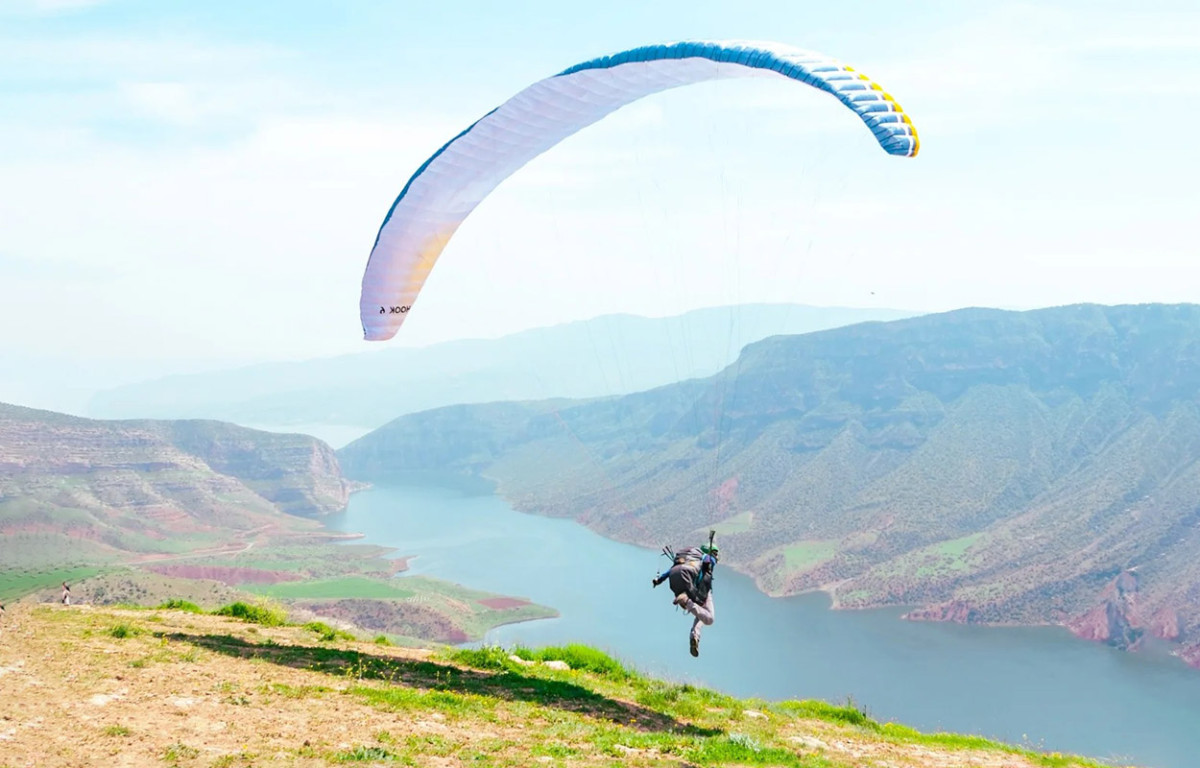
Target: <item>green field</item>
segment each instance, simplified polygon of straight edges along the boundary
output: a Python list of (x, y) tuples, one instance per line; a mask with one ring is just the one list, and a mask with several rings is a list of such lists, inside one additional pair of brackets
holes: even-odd
[(234, 567), (242, 567), (304, 574), (312, 578), (332, 580), (344, 576), (365, 574), (388, 578), (395, 567), (394, 561), (383, 557), (394, 552), (389, 548), (363, 544), (327, 543), (301, 545), (268, 545), (235, 555), (198, 559), (197, 563)]
[(830, 559), (837, 553), (837, 543), (830, 541), (801, 541), (784, 548), (786, 569), (790, 574), (809, 570)]
[(749, 511), (744, 511), (712, 526), (715, 531), (719, 534), (727, 534), (742, 533), (750, 530), (753, 522), (753, 512)]
[(16, 599), (39, 590), (57, 587), (63, 582), (72, 583), (94, 576), (104, 569), (97, 567), (72, 567), (60, 569), (34, 570), (17, 569), (0, 571), (0, 600), (6, 601)]
[(359, 576), (342, 577), (299, 582), (288, 582), (269, 585), (242, 585), (239, 589), (273, 599), (318, 601), (351, 599), (396, 600), (418, 603), (449, 620), (472, 639), (478, 639), (495, 626), (522, 621), (557, 616), (557, 611), (532, 603), (497, 609), (486, 606), (479, 601), (502, 596), (491, 593), (470, 589), (451, 582), (421, 576), (403, 577), (396, 579), (376, 579)]
[(952, 578), (969, 570), (971, 563), (970, 549), (984, 538), (984, 534), (978, 533), (935, 543), (906, 553), (878, 565), (871, 569), (870, 574), (877, 579), (939, 579)]
[(983, 533), (975, 533), (967, 536), (941, 542), (923, 551), (931, 553), (917, 571), (917, 576), (921, 577), (932, 576), (943, 576), (967, 570), (970, 564), (967, 553), (971, 546), (982, 538)]
[(402, 580), (447, 615), (455, 615), (457, 622), (472, 639), (481, 638), (488, 630), (501, 625), (536, 619), (556, 617), (560, 614), (556, 610), (533, 603), (502, 609), (493, 609), (481, 604), (480, 600), (498, 597), (496, 594), (470, 589), (452, 582), (420, 576), (407, 577)]
[(402, 599), (412, 597), (416, 592), (383, 580), (352, 576), (311, 581), (287, 582), (268, 585), (243, 585), (242, 590), (279, 599), (332, 599), (355, 598), (384, 599)]
[[(957, 562), (961, 561), (967, 550), (974, 544), (982, 538), (983, 533), (977, 533), (951, 540), (943, 541), (933, 546), (939, 555)], [(961, 565), (965, 566), (965, 562)]]
[(497, 597), (495, 594), (467, 588), (451, 582), (420, 576), (405, 577), (387, 580), (356, 576), (281, 583), (266, 585), (243, 585), (238, 588), (245, 591), (277, 599), (300, 600), (360, 598), (367, 599), (405, 599), (420, 595), (427, 597), (439, 596), (447, 600), (470, 604), (482, 599)]

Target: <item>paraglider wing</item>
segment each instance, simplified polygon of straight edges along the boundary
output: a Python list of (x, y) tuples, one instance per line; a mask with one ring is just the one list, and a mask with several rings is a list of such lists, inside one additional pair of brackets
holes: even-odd
[(394, 336), (409, 312), (443, 248), (473, 209), (505, 178), (563, 139), (625, 105), (652, 93), (709, 80), (752, 77), (786, 78), (828, 92), (861, 117), (886, 153), (901, 156), (916, 156), (920, 144), (910, 120), (891, 96), (869, 78), (829, 57), (776, 44), (713, 42), (687, 42), (642, 47), (581, 63), (524, 89), (445, 144), (416, 171), (391, 207), (379, 231), (363, 277), (360, 312), (366, 340), (385, 340)]

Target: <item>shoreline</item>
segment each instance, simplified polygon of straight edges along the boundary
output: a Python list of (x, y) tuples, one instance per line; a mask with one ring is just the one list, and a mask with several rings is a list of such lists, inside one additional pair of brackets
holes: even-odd
[[(1078, 640), (1115, 649), (1124, 653), (1137, 654), (1146, 652), (1146, 637), (1169, 648), (1167, 654), (1176, 659), (1187, 668), (1200, 671), (1200, 642), (1186, 645), (1171, 639), (1153, 636), (1148, 633), (1128, 646), (1111, 643), (1104, 639), (1085, 636), (1071, 626), (1069, 620), (1038, 622), (998, 622), (959, 620), (942, 611), (946, 618), (935, 618), (933, 614), (948, 603), (926, 605), (907, 603), (882, 603), (848, 607), (839, 602), (835, 589), (846, 580), (792, 592), (781, 592), (765, 589), (759, 576), (741, 567), (736, 562), (721, 564), (750, 579), (758, 591), (769, 598), (778, 599), (819, 593), (824, 594), (831, 600), (828, 610), (845, 612), (890, 609), (901, 609), (905, 611), (899, 618), (904, 621), (955, 624), (999, 628), (1062, 628)], [(569, 519), (608, 540), (653, 551), (653, 547), (640, 542), (616, 538), (573, 515), (561, 516), (530, 511), (522, 508), (504, 492), (501, 482), (485, 475), (479, 475), (475, 478), (491, 485), (493, 494), (502, 499), (516, 512), (551, 519)], [(925, 616), (913, 615), (923, 611)]]
[[(386, 581), (402, 581), (406, 579), (430, 579), (452, 585), (466, 591), (490, 595), (477, 601), (489, 610), (508, 610), (487, 605), (488, 600), (513, 601), (512, 609), (529, 607), (551, 611), (550, 616), (517, 617), (506, 618), (485, 628), (477, 639), (468, 638), (458, 643), (449, 643), (457, 647), (482, 642), (489, 632), (500, 627), (559, 618), (562, 612), (555, 606), (543, 605), (523, 596), (516, 596), (493, 592), (480, 587), (446, 579), (442, 579), (421, 574), (409, 574), (410, 564), (421, 557), (420, 553), (390, 556), (401, 551), (398, 547), (365, 541), (368, 535), (360, 531), (348, 532), (330, 532), (324, 519), (318, 519), (322, 531), (317, 534), (329, 537), (330, 543), (337, 543), (341, 541), (362, 541), (366, 545), (385, 550), (373, 557), (383, 559), (393, 564), (392, 570)], [(355, 493), (372, 489), (374, 485), (370, 483), (358, 483)], [(403, 598), (408, 602), (414, 598)]]

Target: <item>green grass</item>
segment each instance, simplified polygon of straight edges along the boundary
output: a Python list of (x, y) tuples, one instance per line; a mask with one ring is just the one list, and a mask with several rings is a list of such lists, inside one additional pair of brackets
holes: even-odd
[(196, 614), (202, 614), (206, 612), (196, 604), (187, 600), (177, 599), (170, 599), (156, 606), (157, 609), (168, 610), (178, 610)]
[(977, 533), (955, 539), (944, 541), (934, 545), (935, 551), (940, 555), (947, 558), (955, 560), (961, 560), (969, 548), (982, 538), (983, 533)]
[[(172, 642), (186, 642), (213, 653), (330, 676), (330, 685), (297, 687), (268, 681), (256, 690), (266, 706), (283, 707), (286, 699), (347, 696), (383, 710), (414, 716), (434, 712), (465, 727), (486, 731), (494, 724), (525, 723), (531, 738), (488, 736), (466, 739), (444, 734), (406, 734), (400, 737), (377, 731), (374, 741), (329, 752), (320, 747), (306, 747), (302, 755), (332, 762), (392, 762), (419, 766), (435, 755), (457, 763), (523, 765), (540, 756), (558, 764), (585, 756), (610, 756), (614, 762), (639, 762), (636, 751), (664, 763), (695, 765), (788, 766), (795, 768), (846, 768), (853, 763), (847, 754), (820, 756), (797, 748), (788, 738), (813, 731), (815, 720), (836, 726), (846, 739), (870, 745), (918, 745), (943, 751), (978, 751), (1016, 755), (1044, 768), (1101, 768), (1097, 762), (1055, 754), (1044, 754), (969, 735), (921, 733), (902, 725), (878, 722), (852, 701), (839, 705), (821, 701), (768, 702), (738, 699), (710, 689), (649, 678), (598, 649), (580, 645), (538, 648), (444, 649), (432, 659), (375, 655), (372, 646), (293, 645), (226, 635), (176, 634), (161, 636)], [(568, 662), (570, 671), (518, 663), (512, 658)], [(221, 692), (237, 694), (232, 685), (220, 684)]]
[(730, 534), (747, 532), (752, 528), (753, 518), (753, 512), (749, 511), (744, 511), (712, 526), (713, 529), (719, 534)]
[(491, 598), (498, 595), (467, 588), (454, 583), (422, 576), (411, 576), (400, 580), (439, 613), (449, 617), (472, 639), (482, 638), (488, 630), (503, 624), (557, 616), (557, 611), (543, 606), (531, 603), (507, 609), (492, 609), (480, 604), (480, 600)]
[(660, 712), (671, 712), (677, 717), (684, 718), (695, 721), (710, 716), (713, 711), (722, 711), (732, 714), (741, 712), (740, 703), (733, 698), (712, 690), (698, 687), (688, 684), (676, 684), (647, 678), (636, 682), (637, 691), (636, 700), (638, 704)]
[(850, 700), (844, 707), (817, 700), (782, 701), (771, 706), (771, 710), (795, 718), (814, 719), (838, 724), (849, 725), (870, 732), (895, 743), (913, 744), (957, 750), (970, 750), (999, 752), (1020, 756), (1036, 764), (1050, 768), (1064, 768), (1068, 766), (1081, 766), (1085, 768), (1105, 768), (1103, 763), (1076, 756), (1064, 755), (1060, 753), (1043, 753), (998, 742), (979, 736), (950, 733), (922, 733), (910, 727), (895, 723), (878, 723)]
[[(543, 756), (548, 764), (569, 764), (581, 761), (637, 765), (788, 766), (792, 768), (850, 768), (859, 745), (870, 755), (922, 756), (916, 745), (938, 751), (939, 764), (999, 763), (995, 755), (1013, 755), (1042, 768), (1102, 768), (1098, 762), (997, 743), (977, 736), (942, 733), (925, 734), (899, 724), (878, 722), (851, 700), (842, 705), (818, 701), (770, 702), (740, 699), (710, 689), (653, 679), (598, 649), (578, 644), (537, 648), (442, 649), (436, 656), (391, 655), (367, 643), (339, 647), (316, 642), (312, 635), (324, 626), (293, 625), (265, 640), (253, 625), (228, 625), (236, 634), (198, 634), (194, 619), (176, 614), (177, 629), (154, 629), (154, 635), (127, 641), (129, 647), (143, 647), (153, 662), (175, 662), (183, 649), (212, 662), (214, 654), (228, 658), (210, 669), (225, 670), (239, 659), (257, 665), (253, 684), (213, 678), (211, 688), (223, 704), (265, 711), (286, 710), (290, 706), (343, 707), (354, 701), (400, 715), (391, 733), (372, 729), (340, 743), (320, 740), (293, 749), (295, 756), (331, 763), (430, 765), (439, 756), (448, 764), (530, 765)], [(251, 752), (201, 757), (201, 751), (180, 741), (165, 747), (172, 735), (153, 746), (162, 765), (249, 765), (259, 758)], [(49, 622), (68, 622), (116, 637), (131, 637), (142, 630), (127, 624), (108, 625), (121, 619), (117, 612), (39, 610), (34, 613)], [(442, 733), (413, 733), (402, 726), (414, 720), (428, 720), (431, 712), (453, 727)], [(838, 746), (822, 756), (798, 745), (792, 738), (812, 733)], [(274, 681), (271, 666), (304, 671), (306, 686)], [(95, 723), (92, 734), (116, 738), (136, 735), (128, 727)], [(570, 671), (522, 664), (511, 659), (567, 662)], [(133, 722), (139, 742), (147, 734)]]
[(297, 687), (282, 683), (276, 683), (265, 684), (259, 688), (261, 693), (274, 695), (289, 699), (303, 699), (322, 695), (332, 690), (327, 687), (306, 685)]
[(267, 549), (255, 549), (243, 554), (216, 557), (199, 561), (205, 564), (288, 572), (331, 581), (345, 577), (352, 578), (369, 574), (383, 580), (390, 578), (394, 564), (383, 556), (392, 552), (387, 548), (373, 545), (340, 543), (332, 544), (271, 546)]
[(496, 703), (487, 697), (446, 691), (429, 691), (406, 688), (379, 688), (367, 686), (357, 686), (347, 689), (349, 693), (377, 706), (393, 711), (432, 710), (455, 716), (478, 716), (483, 715), (490, 719)]
[(479, 602), (498, 595), (467, 588), (450, 582), (424, 577), (405, 577), (401, 579), (377, 579), (359, 576), (347, 576), (338, 578), (245, 587), (266, 597), (283, 600), (324, 600), (347, 599), (402, 600), (419, 599), (425, 607), (445, 617), (464, 632), (469, 639), (479, 639), (490, 629), (503, 624), (555, 616), (557, 612), (546, 607), (530, 603), (502, 609), (491, 608)]
[(863, 589), (857, 589), (838, 594), (838, 599), (844, 604), (852, 605), (858, 602), (871, 598), (873, 594), (871, 590)]
[(121, 623), (112, 627), (107, 630), (107, 634), (118, 639), (123, 639), (137, 636), (145, 633), (146, 631), (135, 626), (125, 623)]
[(880, 578), (891, 578), (907, 576), (921, 579), (928, 578), (951, 577), (970, 568), (969, 549), (983, 537), (978, 533), (939, 542), (909, 552), (880, 564), (871, 570), (872, 574)]
[(510, 670), (519, 670), (525, 667), (509, 657), (514, 656), (529, 661), (562, 661), (568, 664), (572, 670), (586, 671), (599, 676), (619, 681), (631, 680), (637, 677), (637, 673), (631, 670), (616, 659), (601, 651), (582, 644), (570, 644), (566, 646), (554, 646), (532, 649), (522, 646), (507, 650), (497, 646), (489, 646), (477, 649), (456, 649), (445, 651), (442, 658), (479, 669)]
[(395, 755), (382, 747), (374, 746), (360, 746), (348, 751), (335, 753), (332, 758), (335, 762), (390, 762), (396, 759)]
[(220, 534), (198, 534), (194, 533), (183, 535), (173, 532), (165, 538), (143, 534), (126, 529), (117, 529), (110, 533), (109, 541), (117, 548), (126, 552), (145, 553), (183, 554), (219, 544), (224, 539)]
[(691, 762), (703, 765), (718, 764), (785, 766), (800, 768), (811, 768), (820, 764), (809, 758), (800, 756), (795, 752), (785, 748), (764, 746), (751, 737), (743, 734), (734, 733), (720, 738), (705, 739), (695, 746), (685, 751), (687, 759)]
[(786, 568), (789, 573), (794, 573), (808, 570), (832, 558), (837, 553), (837, 543), (829, 541), (801, 541), (785, 547), (784, 552)]
[[(787, 701), (774, 704), (740, 700), (709, 689), (669, 683), (642, 676), (599, 651), (583, 646), (532, 650), (518, 647), (510, 650), (494, 647), (448, 651), (444, 656), (454, 662), (528, 679), (554, 673), (520, 665), (508, 658), (510, 654), (525, 658), (558, 658), (575, 661), (572, 673), (558, 673), (575, 681), (582, 674), (595, 692), (628, 698), (631, 685), (636, 703), (662, 716), (699, 724), (714, 723), (729, 727), (741, 722), (743, 732), (726, 731), (719, 735), (664, 738), (660, 733), (630, 734), (627, 729), (592, 733), (590, 739), (596, 746), (617, 756), (624, 756), (617, 744), (625, 748), (654, 749), (698, 765), (717, 764), (800, 766), (838, 765), (815, 758), (798, 756), (794, 751), (771, 744), (770, 730), (761, 737), (747, 731), (753, 723), (766, 722), (744, 719), (744, 711), (750, 707), (790, 721), (817, 720), (861, 731), (892, 743), (921, 745), (952, 750), (979, 750), (1017, 755), (1046, 768), (1069, 766), (1103, 768), (1101, 763), (1067, 755), (1041, 753), (970, 735), (941, 733), (925, 734), (903, 725), (877, 722), (851, 700), (842, 706), (818, 700)], [(551, 750), (539, 754), (562, 757)], [(409, 706), (417, 706), (418, 702), (410, 699)]]
[(1103, 763), (1079, 757), (1057, 753), (1043, 753), (998, 742), (978, 736), (949, 733), (922, 733), (907, 726), (893, 723), (875, 724), (878, 733), (894, 742), (914, 744), (958, 750), (974, 750), (1002, 752), (1023, 757), (1036, 764), (1050, 768), (1065, 768), (1069, 766), (1083, 766), (1087, 768), (1108, 768)]
[(851, 702), (844, 706), (840, 706), (817, 700), (803, 700), (801, 701), (786, 701), (775, 705), (771, 708), (777, 712), (795, 717), (815, 719), (831, 722), (878, 729), (878, 725), (870, 717)]
[(8, 570), (0, 571), (0, 600), (5, 601), (19, 598), (40, 590), (59, 587), (63, 581), (71, 584), (96, 575), (102, 572), (103, 568), (91, 566), (78, 566), (40, 570), (35, 569), (21, 570)]
[(460, 585), (432, 578), (416, 576), (390, 580), (354, 576), (305, 582), (293, 582), (247, 587), (262, 595), (283, 600), (299, 599), (318, 600), (349, 599), (418, 600), (426, 607), (448, 619), (471, 639), (479, 639), (490, 629), (503, 624), (556, 616), (557, 612), (544, 606), (528, 603), (509, 608), (497, 609), (485, 606), (480, 601), (496, 597), (495, 594), (467, 588)]
[(303, 624), (304, 628), (317, 634), (320, 640), (324, 642), (331, 642), (340, 640), (352, 641), (358, 639), (352, 634), (345, 631), (336, 629), (323, 622), (314, 621)]
[(341, 599), (346, 598), (401, 599), (411, 597), (415, 594), (412, 590), (397, 586), (384, 580), (355, 576), (311, 581), (282, 582), (268, 585), (245, 585), (244, 590), (279, 599)]
[(189, 761), (199, 757), (200, 753), (198, 749), (182, 743), (176, 743), (167, 748), (162, 755), (162, 759), (169, 764), (177, 764), (180, 760), (185, 760)]
[(254, 605), (241, 602), (236, 602), (231, 604), (224, 606), (213, 612), (216, 615), (228, 616), (264, 626), (282, 626), (287, 624), (287, 613), (280, 608), (267, 605)]
[(477, 649), (450, 649), (443, 652), (443, 657), (450, 661), (478, 669), (495, 670), (515, 669), (518, 667), (510, 659), (511, 652), (499, 646), (487, 646)]
[(581, 644), (569, 644), (565, 646), (550, 646), (534, 650), (519, 646), (512, 653), (523, 659), (535, 661), (562, 661), (567, 663), (572, 670), (581, 670), (614, 680), (628, 680), (634, 678), (637, 674), (616, 659), (597, 649)]

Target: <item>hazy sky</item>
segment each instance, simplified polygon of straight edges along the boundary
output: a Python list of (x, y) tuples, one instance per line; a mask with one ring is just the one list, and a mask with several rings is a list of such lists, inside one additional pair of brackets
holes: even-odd
[(565, 141), (502, 185), (467, 221), (445, 252), (395, 345), (480, 336), (612, 312), (658, 315), (741, 300), (934, 310), (977, 304), (1018, 308), (1082, 302), (1200, 301), (1199, 248), (1200, 3), (1186, 2), (665, 2), (543, 2), (371, 3), (0, 0), (0, 367), (9, 384), (46, 358), (100, 367), (126, 363), (149, 371), (228, 362), (302, 358), (365, 350), (356, 309), (362, 269), (382, 217), (413, 170), (448, 138), (529, 83), (588, 58), (642, 44), (684, 39), (772, 39), (836, 56), (882, 82), (914, 117), (923, 141), (916, 160), (888, 157), (854, 116), (826, 95), (789, 83), (723, 82), (652, 96)]

